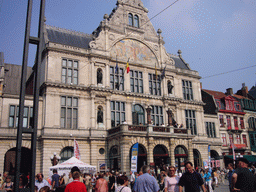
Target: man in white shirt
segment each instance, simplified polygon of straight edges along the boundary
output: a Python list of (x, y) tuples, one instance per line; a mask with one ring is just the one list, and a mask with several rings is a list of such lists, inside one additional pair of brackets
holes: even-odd
[(130, 185), (132, 190), (134, 185), (135, 179), (135, 175), (131, 170), (130, 172)]
[(38, 188), (38, 192), (42, 187), (46, 186), (50, 187), (50, 185), (47, 180), (43, 179), (43, 177), (44, 177), (42, 173), (39, 173), (36, 175), (37, 179), (35, 182), (35, 186), (39, 187)]

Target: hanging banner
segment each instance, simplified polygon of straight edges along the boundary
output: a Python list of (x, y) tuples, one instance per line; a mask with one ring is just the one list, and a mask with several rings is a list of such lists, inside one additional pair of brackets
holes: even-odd
[(76, 157), (79, 161), (80, 159), (80, 152), (78, 143), (74, 138), (74, 157)]
[(134, 172), (132, 173), (137, 172), (137, 167), (138, 153), (138, 143), (134, 144), (134, 145), (132, 149), (131, 160), (131, 171)]

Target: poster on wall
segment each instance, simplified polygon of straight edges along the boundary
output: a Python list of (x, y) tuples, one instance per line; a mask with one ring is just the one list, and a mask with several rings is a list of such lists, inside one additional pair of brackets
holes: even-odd
[(132, 173), (137, 172), (137, 168), (138, 154), (138, 143), (134, 144), (134, 145), (132, 149), (131, 162), (131, 171), (134, 172)]
[(100, 173), (101, 172), (105, 172), (106, 170), (106, 162), (104, 161), (100, 161), (98, 162), (99, 168)]

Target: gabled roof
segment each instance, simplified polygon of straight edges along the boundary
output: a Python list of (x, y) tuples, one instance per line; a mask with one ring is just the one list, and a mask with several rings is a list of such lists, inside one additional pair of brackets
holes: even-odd
[(216, 99), (220, 99), (226, 97), (226, 96), (223, 92), (208, 90), (204, 89), (202, 90), (208, 93), (214, 97)]
[(248, 98), (240, 95), (234, 94), (235, 95), (231, 95), (237, 98), (238, 99), (248, 99)]
[(253, 86), (249, 91), (248, 93), (255, 99), (256, 99), (256, 86)]
[(87, 34), (79, 32), (73, 31), (68, 30), (50, 26), (46, 25), (46, 35), (49, 41), (55, 43), (72, 46), (75, 47), (87, 49), (89, 48), (89, 43), (92, 39), (92, 35)]

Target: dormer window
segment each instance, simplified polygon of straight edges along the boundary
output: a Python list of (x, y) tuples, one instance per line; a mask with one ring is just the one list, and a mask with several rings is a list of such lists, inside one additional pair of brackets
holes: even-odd
[(129, 13), (128, 16), (128, 25), (134, 27), (139, 28), (139, 19), (138, 15), (133, 16), (133, 14)]

